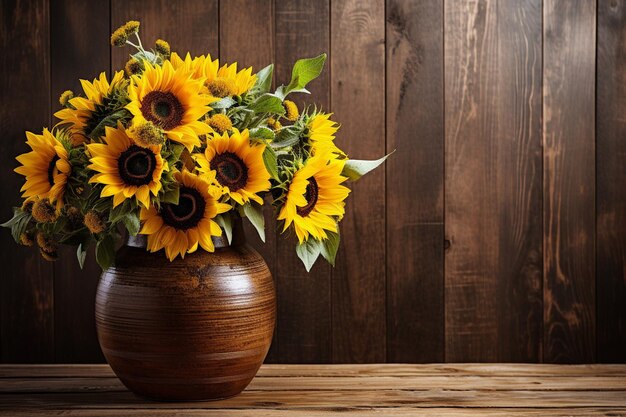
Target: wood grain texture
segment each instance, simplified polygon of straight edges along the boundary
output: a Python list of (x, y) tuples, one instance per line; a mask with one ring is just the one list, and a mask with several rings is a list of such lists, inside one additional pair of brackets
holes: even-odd
[[(94, 80), (101, 72), (110, 73), (109, 33), (109, 0), (91, 4), (76, 0), (59, 0), (51, 3), (50, 12), (52, 24), (50, 29), (51, 79), (51, 108), (53, 112), (60, 108), (58, 98), (62, 92), (69, 89), (78, 94), (83, 92), (78, 79)], [(54, 265), (55, 329), (55, 361), (62, 363), (73, 362), (100, 362), (105, 361), (98, 344), (95, 328), (94, 306), (96, 289), (101, 271), (95, 260), (95, 254), (93, 248), (89, 252), (84, 269), (80, 269), (75, 253), (76, 249), (64, 247), (60, 252), (59, 259)], [(55, 22), (65, 22), (62, 25)]]
[[(219, 2), (220, 16), (220, 61), (226, 63), (237, 62), (240, 69), (252, 66), (254, 73), (274, 62), (274, 13), (272, 0), (234, 1), (223, 1)], [(263, 256), (273, 274), (277, 284), (278, 291), (280, 291), (279, 280), (277, 273), (276, 254), (277, 239), (276, 234), (276, 224), (274, 210), (267, 199), (264, 208), (266, 242), (262, 242), (253, 226), (246, 220), (244, 226), (249, 243)], [(275, 336), (267, 360), (274, 361), (277, 356), (278, 335), (275, 331)], [(279, 310), (278, 323), (280, 323), (280, 303)]]
[[(277, 244), (277, 257), (281, 260), (276, 266), (276, 276), (278, 299), (278, 357), (280, 362), (293, 363), (326, 363), (332, 361), (331, 292), (330, 267), (324, 261), (319, 261), (308, 274), (295, 252), (296, 239), (294, 235), (285, 234), (278, 237)], [(276, 2), (275, 18), (276, 22), (276, 59), (275, 72), (277, 85), (288, 84), (290, 80), (292, 67), (298, 59), (311, 57), (330, 52), (330, 42), (329, 35), (330, 27), (329, 2), (324, 0), (300, 0), (287, 2)], [(330, 64), (328, 60), (323, 71), (309, 86), (312, 96), (296, 94), (289, 98), (296, 101), (301, 109), (305, 102), (309, 103), (313, 100), (327, 112), (330, 108)]]
[(240, 224), (234, 234), (232, 246), (216, 247), (214, 254), (200, 251), (170, 262), (163, 253), (150, 254), (141, 246), (124, 246), (117, 252), (116, 265), (103, 273), (96, 296), (96, 320), (99, 339), (103, 353), (116, 374), (130, 390), (143, 397), (161, 400), (205, 400), (231, 397), (241, 392), (255, 376), (269, 349), (275, 324), (276, 310), (276, 295), (271, 273), (260, 255), (246, 243)]
[(445, 3), (445, 66), (446, 186), (445, 197), (446, 237), (450, 242), (445, 265), (445, 356), (447, 361), (536, 361), (540, 359), (542, 318), (541, 151), (541, 2), (537, 0), (514, 2), (475, 1), (465, 2), (450, 0)]
[[(218, 0), (193, 0), (177, 1), (157, 0), (153, 1), (133, 0), (111, 0), (111, 32), (129, 20), (139, 20), (141, 24), (140, 31), (142, 42), (146, 48), (151, 48), (155, 41), (160, 38), (170, 42), (172, 51), (176, 51), (184, 55), (188, 52), (193, 56), (210, 53), (214, 56), (218, 56)], [(112, 69), (119, 70), (123, 68), (131, 53), (135, 52), (134, 48), (128, 47), (121, 48), (111, 47)]]
[[(19, 191), (25, 178), (16, 174), (12, 170), (19, 165), (14, 159), (17, 155), (30, 151), (25, 142), (25, 129), (40, 134), (42, 127), (49, 126), (50, 118), (49, 2), (45, 0), (31, 1), (15, 1), (3, 0), (0, 10), (0, 56), (0, 128), (4, 134), (0, 144), (0, 199), (3, 203), (0, 209), (0, 219), (4, 222), (12, 216), (11, 206), (20, 206)], [(2, 267), (0, 283), (0, 357), (3, 362), (51, 362), (54, 357), (54, 309), (53, 272), (52, 265), (41, 259), (36, 249), (17, 246), (6, 229), (2, 229), (0, 235), (0, 263)]]
[(444, 359), (443, 255), (444, 251), (443, 198), (444, 183), (443, 172), (444, 161), (443, 88), (443, 8), (440, 1), (417, 2), (402, 0), (388, 0), (386, 6), (386, 116), (387, 152), (397, 151), (386, 163), (386, 175), (387, 205), (386, 209), (387, 333), (387, 362), (438, 362)]
[[(374, 415), (397, 416), (431, 415), (436, 416), (509, 416), (513, 415), (570, 416), (622, 415), (626, 410), (624, 398), (626, 391), (626, 367), (615, 365), (575, 366), (493, 364), (489, 365), (465, 364), (433, 365), (264, 365), (248, 388), (239, 396), (225, 401), (164, 403), (146, 401), (131, 395), (112, 375), (108, 366), (57, 367), (0, 367), (0, 415), (23, 416), (59, 415), (102, 416), (113, 415), (148, 416), (214, 415), (221, 416), (327, 416), (342, 414), (364, 416)], [(52, 370), (65, 377), (55, 379), (50, 375)]]
[[(346, 205), (346, 215), (340, 224), (342, 244), (338, 253), (336, 266), (332, 273), (332, 326), (333, 362), (380, 362), (386, 359), (386, 281), (385, 258), (386, 254), (385, 229), (385, 171), (380, 169), (369, 174), (351, 187), (352, 191)], [(357, 0), (331, 1), (331, 107), (336, 119), (341, 122), (337, 143), (352, 159), (378, 159), (385, 153), (385, 5), (384, 0), (362, 2)]]
[(626, 176), (626, 62), (626, 2), (620, 1), (598, 3), (598, 30), (596, 118), (597, 182), (597, 251), (597, 360), (603, 362), (626, 362), (626, 188), (623, 180)]
[(544, 314), (543, 359), (547, 362), (587, 362), (595, 360), (596, 321), (595, 290), (595, 127), (594, 107), (596, 18), (596, 1), (578, 1), (546, 0), (544, 4), (544, 72), (543, 95), (544, 177)]

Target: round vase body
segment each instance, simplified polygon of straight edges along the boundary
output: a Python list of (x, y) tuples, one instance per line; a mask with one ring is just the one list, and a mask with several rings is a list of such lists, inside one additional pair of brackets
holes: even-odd
[(270, 346), (275, 324), (276, 306), (275, 289), (269, 269), (261, 256), (253, 249), (244, 243), (216, 248), (214, 254), (200, 250), (169, 262), (162, 252), (151, 254), (141, 244), (131, 243), (118, 250), (115, 266), (103, 272), (96, 295), (96, 322), (99, 342), (105, 357), (120, 380), (132, 391), (141, 396), (158, 400), (209, 400), (229, 397), (239, 394), (251, 381), (262, 364)]

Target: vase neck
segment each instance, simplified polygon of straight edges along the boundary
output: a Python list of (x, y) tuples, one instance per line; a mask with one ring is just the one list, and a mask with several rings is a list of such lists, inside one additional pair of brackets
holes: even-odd
[[(221, 248), (225, 248), (231, 246), (236, 246), (245, 244), (246, 241), (241, 217), (236, 216), (236, 219), (233, 219), (233, 230), (232, 245), (228, 243), (228, 239), (223, 231), (222, 236), (212, 236), (212, 241), (216, 249)], [(147, 248), (147, 235), (137, 234), (139, 235), (133, 236), (129, 235), (127, 239), (126, 245), (130, 247), (143, 248), (143, 249)]]

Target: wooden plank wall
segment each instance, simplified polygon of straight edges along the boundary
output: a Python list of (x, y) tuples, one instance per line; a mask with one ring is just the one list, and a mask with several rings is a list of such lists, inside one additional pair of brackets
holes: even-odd
[[(0, 0), (0, 125), (1, 219), (10, 217), (10, 203), (16, 203), (21, 180), (13, 172), (15, 155), (26, 151), (23, 131), (52, 124), (60, 91), (79, 88), (78, 78), (90, 78), (122, 68), (127, 51), (108, 47), (109, 32), (129, 19), (141, 19), (144, 43), (163, 37), (179, 52), (204, 53), (258, 69), (274, 61), (277, 83), (286, 82), (296, 58), (328, 52), (329, 59), (323, 75), (311, 86), (312, 98), (342, 123), (338, 141), (355, 158), (374, 158), (397, 149), (386, 166), (353, 186), (342, 230), (343, 245), (335, 269), (320, 262), (308, 275), (292, 252), (292, 243), (270, 231), (266, 245), (252, 238), (272, 269), (278, 292), (278, 323), (268, 361), (299, 363), (389, 362), (626, 362), (626, 17), (626, 0), (313, 0), (183, 0), (171, 1), (113, 0), (91, 3), (78, 0)], [(54, 265), (40, 260), (36, 252), (15, 246), (6, 230), (0, 234), (0, 362), (102, 362), (94, 330), (93, 300), (99, 272), (93, 260), (80, 273), (70, 252)], [(275, 228), (269, 208), (265, 210), (270, 230)]]

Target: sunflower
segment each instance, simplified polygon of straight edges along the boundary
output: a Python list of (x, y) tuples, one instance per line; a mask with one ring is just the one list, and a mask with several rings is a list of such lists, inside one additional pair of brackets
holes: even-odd
[(249, 139), (249, 133), (247, 129), (241, 132), (234, 128), (231, 135), (226, 132), (221, 135), (215, 134), (207, 140), (207, 147), (204, 154), (196, 154), (195, 159), (199, 166), (199, 171), (204, 174), (211, 174), (222, 194), (227, 195), (236, 202), (242, 205), (251, 200), (263, 205), (263, 200), (257, 193), (270, 190), (270, 176), (263, 160), (264, 144), (252, 144)]
[(345, 211), (344, 202), (351, 190), (341, 184), (348, 178), (341, 176), (345, 161), (335, 159), (327, 153), (318, 153), (307, 160), (303, 167), (296, 171), (290, 184), (285, 203), (279, 213), (278, 220), (285, 220), (283, 232), (293, 223), (300, 245), (311, 236), (319, 240), (327, 239), (326, 231), (337, 232), (337, 221), (343, 217)]
[(241, 95), (249, 91), (256, 82), (257, 78), (256, 74), (252, 74), (252, 67), (237, 71), (237, 62), (227, 66), (226, 64), (221, 67), (218, 59), (213, 60), (210, 55), (197, 57), (192, 60), (188, 53), (183, 60), (177, 53), (172, 53), (170, 59), (174, 68), (178, 68), (182, 67), (193, 73), (193, 79), (203, 79), (204, 85), (203, 91), (211, 96), (211, 102), (216, 101), (227, 96)]
[(165, 61), (162, 67), (151, 65), (148, 61), (144, 62), (145, 70), (141, 76), (133, 75), (133, 82), (129, 88), (129, 96), (131, 101), (126, 107), (134, 116), (132, 122), (133, 126), (145, 124), (148, 120), (161, 128), (170, 139), (185, 145), (190, 152), (194, 146), (200, 146), (198, 135), (209, 133), (211, 130), (209, 126), (198, 120), (211, 109), (207, 106), (209, 98), (201, 94), (202, 80), (190, 80), (190, 74), (183, 66), (175, 70), (169, 61)]
[(61, 121), (56, 125), (69, 125), (72, 143), (76, 145), (87, 141), (90, 134), (108, 114), (109, 110), (108, 106), (115, 89), (124, 77), (124, 71), (115, 72), (115, 74), (110, 84), (107, 80), (106, 75), (103, 71), (99, 77), (92, 82), (85, 80), (80, 80), (86, 97), (75, 97), (67, 100), (70, 106), (59, 111), (53, 115)]
[(141, 209), (140, 218), (143, 223), (140, 233), (147, 235), (147, 249), (151, 252), (155, 252), (165, 248), (166, 255), (171, 262), (179, 255), (184, 258), (185, 254), (195, 252), (199, 245), (208, 252), (215, 251), (211, 236), (221, 236), (222, 231), (218, 224), (212, 219), (219, 214), (228, 211), (231, 207), (226, 204), (220, 203), (208, 192), (211, 178), (202, 178), (184, 170), (175, 174), (175, 178), (179, 183), (179, 204), (167, 203), (161, 203), (160, 210), (153, 206)]
[(101, 193), (101, 197), (113, 196), (113, 206), (116, 207), (126, 199), (134, 196), (139, 203), (146, 207), (150, 206), (150, 191), (155, 197), (161, 188), (161, 176), (164, 170), (168, 170), (168, 163), (161, 158), (161, 145), (139, 146), (130, 139), (122, 126), (118, 124), (117, 128), (106, 127), (104, 143), (87, 144), (87, 148), (91, 156), (89, 168), (98, 173), (89, 180), (90, 183), (99, 183), (105, 185)]
[(63, 206), (63, 198), (68, 178), (71, 172), (71, 168), (67, 151), (63, 145), (48, 129), (44, 129), (42, 136), (26, 131), (27, 143), (33, 151), (20, 155), (15, 159), (23, 165), (15, 169), (17, 173), (26, 176), (26, 181), (21, 189), (23, 198), (37, 197), (42, 198), (47, 198), (52, 202), (56, 202), (56, 209), (60, 210)]
[(334, 144), (335, 134), (339, 128), (338, 124), (330, 119), (331, 114), (317, 113), (310, 118), (307, 125), (308, 129), (308, 139), (312, 154), (329, 151), (329, 152), (345, 156), (345, 153), (342, 151)]

